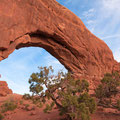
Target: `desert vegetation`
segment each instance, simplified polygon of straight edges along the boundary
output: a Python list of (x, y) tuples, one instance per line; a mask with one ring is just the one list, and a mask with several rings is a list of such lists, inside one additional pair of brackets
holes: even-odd
[(27, 100), (29, 99), (32, 100), (34, 104), (41, 108), (41, 107), (45, 108), (42, 110), (46, 113), (50, 113), (50, 112), (53, 108), (57, 108), (59, 110), (59, 114), (65, 117), (64, 118), (64, 119), (71, 120), (90, 120), (90, 116), (96, 111), (97, 106), (101, 106), (105, 108), (112, 108), (118, 110), (120, 110), (120, 99), (112, 99), (119, 94), (120, 90), (119, 92), (120, 82), (120, 77), (118, 73), (116, 72), (111, 74), (109, 73), (105, 74), (102, 80), (101, 79), (101, 84), (96, 87), (94, 94), (94, 99), (89, 93), (89, 84), (86, 80), (74, 79), (71, 74), (70, 72), (64, 74), (61, 70), (57, 75), (54, 75), (54, 71), (52, 67), (48, 67), (39, 67), (39, 72), (33, 73), (30, 77), (29, 81), (30, 85), (30, 90), (32, 93), (32, 95), (26, 94), (22, 97)]
[(0, 112), (0, 120), (3, 120), (4, 118), (4, 117)]
[[(103, 107), (116, 109), (120, 110), (120, 98), (115, 97), (119, 94), (117, 93), (120, 93), (120, 76), (116, 71), (115, 73), (109, 74), (110, 73), (105, 74), (103, 80), (102, 78), (101, 83), (95, 90), (95, 94), (97, 99), (97, 103), (99, 106), (103, 106)], [(115, 99), (112, 98), (117, 98)]]
[[(47, 113), (51, 111), (54, 106), (56, 106), (59, 111), (60, 115), (64, 115), (67, 119), (68, 120), (80, 120), (78, 119), (86, 120), (90, 120), (90, 114), (94, 113), (96, 109), (96, 103), (94, 98), (93, 98), (88, 94), (89, 90), (89, 83), (85, 80), (74, 80), (72, 76), (69, 72), (65, 74), (61, 71), (56, 75), (57, 76), (53, 75), (53, 70), (51, 66), (49, 67), (39, 67), (39, 69), (40, 71), (31, 75), (29, 80), (30, 86), (30, 91), (33, 93), (31, 99), (32, 99), (34, 103), (42, 105), (41, 106), (46, 103), (46, 106), (43, 111)], [(30, 96), (26, 94), (24, 97), (26, 100), (26, 98), (30, 98)], [(49, 101), (51, 102), (48, 102)]]
[(3, 113), (8, 111), (12, 111), (16, 109), (17, 108), (17, 104), (16, 101), (10, 99), (6, 101), (2, 104), (1, 109), (2, 114)]
[[(30, 94), (21, 95), (21, 98), (18, 94), (15, 98), (13, 94), (9, 96), (3, 101), (1, 101), (1, 105), (0, 109), (1, 113), (0, 116), (0, 120), (7, 119), (9, 119), (11, 115), (14, 119), (13, 115), (17, 116), (18, 111), (22, 112), (22, 114), (26, 113), (25, 115), (30, 119), (32, 119), (37, 118), (39, 114), (43, 115), (42, 119), (50, 118), (47, 116), (55, 114), (53, 115), (55, 116), (51, 118), (66, 120), (95, 120), (97, 119), (93, 117), (95, 116), (99, 116), (97, 118), (101, 116), (106, 114), (107, 116), (109, 110), (110, 110), (112, 118), (116, 117), (119, 118), (115, 120), (119, 120), (120, 102), (120, 75), (116, 72), (111, 74), (109, 73), (105, 74), (101, 81), (101, 82), (91, 94), (90, 87), (88, 81), (84, 79), (74, 79), (71, 73), (70, 72), (66, 73), (59, 71), (58, 74), (54, 74), (54, 70), (51, 66), (49, 67), (39, 67), (39, 72), (35, 73), (33, 73), (30, 77), (29, 81), (30, 85), (30, 91), (32, 92), (31, 96)], [(103, 119), (102, 116), (99, 120)], [(22, 120), (24, 117), (23, 115)], [(114, 119), (109, 119), (112, 120)]]

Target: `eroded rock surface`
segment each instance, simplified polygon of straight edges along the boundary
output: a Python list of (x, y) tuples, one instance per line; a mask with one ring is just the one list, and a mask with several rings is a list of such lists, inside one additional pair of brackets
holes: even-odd
[(13, 93), (11, 89), (8, 88), (8, 86), (7, 82), (3, 81), (0, 81), (0, 96), (7, 96), (8, 94), (12, 94)]
[(36, 47), (41, 47), (45, 49), (55, 57), (69, 70), (77, 75), (94, 76), (101, 76), (107, 72), (112, 72), (114, 64), (117, 64), (113, 57), (112, 53), (108, 46), (101, 40), (94, 35), (88, 30), (80, 19), (70, 11), (64, 7), (54, 0), (0, 0), (0, 60), (7, 58), (9, 54), (10, 54), (16, 49), (33, 46)]

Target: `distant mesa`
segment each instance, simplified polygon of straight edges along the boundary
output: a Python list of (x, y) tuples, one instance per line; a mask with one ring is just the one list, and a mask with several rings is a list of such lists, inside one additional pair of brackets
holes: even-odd
[(7, 96), (9, 94), (13, 94), (13, 93), (11, 89), (10, 90), (6, 81), (0, 81), (0, 96)]

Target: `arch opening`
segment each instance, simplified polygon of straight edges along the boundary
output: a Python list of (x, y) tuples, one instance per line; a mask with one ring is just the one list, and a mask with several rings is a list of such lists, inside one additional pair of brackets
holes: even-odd
[(2, 76), (1, 80), (3, 80), (7, 82), (10, 89), (12, 89), (14, 93), (22, 94), (27, 93), (29, 93), (29, 87), (28, 80), (30, 76), (33, 72), (37, 72), (38, 70), (38, 66), (53, 66), (53, 68), (55, 71), (56, 74), (61, 69), (65, 72), (67, 71), (61, 63), (54, 57), (50, 54), (44, 49), (39, 47), (31, 47), (27, 48), (22, 48), (18, 50), (16, 50), (6, 59), (2, 61), (1, 60), (0, 67), (0, 73)]

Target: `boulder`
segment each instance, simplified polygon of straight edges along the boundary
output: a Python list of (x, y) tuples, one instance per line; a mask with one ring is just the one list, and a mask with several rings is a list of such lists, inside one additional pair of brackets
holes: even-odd
[(13, 93), (12, 90), (8, 88), (8, 85), (6, 81), (0, 81), (0, 96), (7, 96), (8, 94), (12, 94)]

